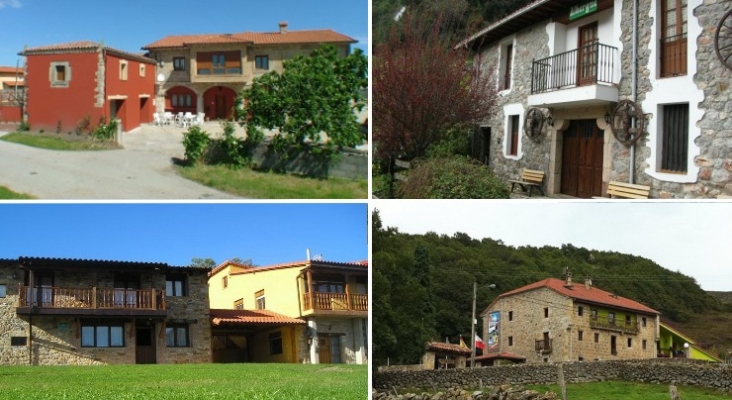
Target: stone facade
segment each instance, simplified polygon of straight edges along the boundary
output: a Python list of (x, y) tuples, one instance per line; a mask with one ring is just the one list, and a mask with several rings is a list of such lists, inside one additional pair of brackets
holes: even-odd
[[(561, 363), (566, 383), (593, 382), (611, 380), (652, 383), (671, 383), (709, 387), (732, 392), (732, 370), (729, 365), (702, 362), (663, 360), (624, 360), (620, 361), (574, 362)], [(437, 390), (456, 387), (466, 387), (477, 388), (483, 385), (489, 386), (510, 384), (515, 385), (542, 384), (553, 384), (557, 382), (558, 371), (557, 364), (525, 364), (474, 368), (420, 371), (405, 371), (373, 372), (372, 387), (378, 391), (408, 388), (433, 388)]]
[[(507, 352), (526, 357), (526, 363), (563, 362), (576, 360), (585, 361), (631, 359), (650, 359), (656, 357), (656, 343), (658, 339), (658, 327), (655, 315), (647, 315), (584, 303), (567, 297), (548, 288), (540, 288), (497, 299), (483, 314), (484, 322), (483, 338), (489, 338), (489, 315), (498, 311), (499, 316), (497, 348), (487, 348), (485, 353), (498, 352)], [(607, 310), (614, 312), (619, 326), (624, 323), (626, 314), (634, 327), (638, 326), (637, 331), (600, 327), (591, 320), (591, 309), (600, 309), (600, 315), (607, 315)], [(543, 341), (546, 333), (550, 341), (550, 350), (537, 351), (537, 341)], [(612, 350), (612, 341), (615, 342), (615, 355)], [(582, 315), (578, 315), (581, 307)]]
[[(97, 309), (70, 295), (61, 294), (60, 288), (78, 288), (72, 290), (93, 292), (93, 288), (115, 288), (114, 273), (105, 268), (105, 262), (92, 261), (94, 268), (88, 267), (71, 268), (67, 266), (56, 269), (44, 267), (45, 276), (53, 276), (53, 306), (42, 304), (33, 307), (33, 311), (21, 311), (29, 300), (21, 298), (21, 289), (31, 273), (28, 266), (22, 261), (0, 262), (0, 285), (6, 286), (6, 296), (0, 299), (0, 365), (81, 365), (104, 364), (132, 364), (137, 362), (138, 328), (147, 328), (155, 348), (153, 361), (159, 363), (184, 363), (209, 362), (211, 358), (211, 341), (206, 270), (202, 269), (166, 267), (159, 264), (150, 264), (147, 271), (134, 270), (126, 275), (138, 279), (140, 290), (153, 289), (164, 291), (166, 286), (166, 271), (186, 278), (186, 296), (165, 296), (165, 313), (161, 316), (137, 314), (133, 311), (105, 308), (101, 306)], [(90, 347), (82, 345), (82, 326), (95, 325), (122, 326), (122, 346), (112, 347)], [(167, 347), (165, 327), (170, 324), (187, 324), (190, 347)], [(119, 273), (119, 265), (115, 265), (113, 269)], [(67, 264), (71, 260), (60, 260)]]
[[(602, 190), (600, 194), (605, 195), (608, 181), (630, 182), (650, 186), (650, 198), (716, 198), (719, 194), (732, 195), (732, 90), (732, 72), (715, 56), (713, 44), (714, 34), (719, 20), (732, 6), (732, 2), (721, 0), (688, 0), (688, 51), (687, 74), (679, 76), (660, 77), (660, 0), (639, 0), (638, 5), (636, 103), (641, 107), (645, 116), (645, 132), (632, 148), (617, 142), (605, 121), (605, 115), (612, 111), (618, 100), (633, 100), (633, 0), (615, 0), (610, 8), (602, 9), (577, 21), (562, 22), (552, 19), (538, 21), (510, 35), (488, 43), (478, 51), (483, 70), (495, 71), (497, 83), (502, 84), (505, 53), (509, 43), (513, 48), (511, 89), (498, 92), (498, 100), (493, 117), (481, 124), (482, 128), (490, 128), (490, 155), (482, 154), (497, 175), (504, 180), (517, 178), (525, 168), (545, 171), (546, 190), (550, 194), (561, 194), (563, 163), (562, 156), (563, 138), (572, 121), (595, 120), (602, 137), (602, 151), (593, 157), (602, 157)], [(595, 22), (599, 24), (598, 43), (618, 49), (612, 60), (615, 69), (609, 82), (595, 85), (600, 89), (618, 92), (612, 100), (599, 96), (584, 102), (566, 98), (536, 105), (547, 115), (551, 115), (555, 123), (533, 139), (523, 134), (524, 114), (531, 106), (532, 65), (534, 60), (576, 49), (579, 27)], [(687, 166), (684, 172), (670, 172), (661, 169), (662, 115), (665, 105), (689, 104)], [(519, 115), (520, 144), (516, 156), (508, 155), (506, 133), (509, 128), (508, 115)], [(564, 87), (551, 93), (569, 92), (580, 87)]]

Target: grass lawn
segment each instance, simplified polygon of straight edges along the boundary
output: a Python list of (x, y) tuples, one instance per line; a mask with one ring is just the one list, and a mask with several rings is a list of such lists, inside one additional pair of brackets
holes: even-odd
[[(612, 400), (669, 400), (669, 384), (648, 384), (631, 382), (611, 381), (609, 382), (577, 383), (567, 384), (567, 399)], [(680, 399), (729, 399), (731, 394), (720, 392), (707, 388), (688, 386), (677, 386)], [(543, 392), (552, 391), (560, 395), (559, 385), (530, 385), (526, 387)]]
[(32, 196), (27, 194), (15, 192), (6, 187), (2, 186), (0, 186), (0, 199), (32, 199), (36, 198)]
[(14, 132), (0, 137), (0, 140), (21, 144), (33, 147), (55, 150), (104, 150), (117, 148), (109, 143), (104, 143), (87, 139), (80, 139), (72, 137), (66, 138), (60, 135), (38, 135), (18, 132)]
[(178, 167), (179, 175), (213, 188), (247, 198), (274, 199), (366, 199), (368, 194), (368, 183), (367, 179), (355, 180), (332, 178), (325, 180), (289, 175), (253, 171), (246, 168), (236, 170), (223, 166), (210, 166), (203, 165), (190, 167)]
[(204, 364), (162, 365), (73, 366), (3, 366), (0, 370), (0, 391), (3, 399), (56, 398), (81, 399), (174, 399), (294, 399), (368, 399), (368, 374), (366, 365), (313, 365), (291, 364)]

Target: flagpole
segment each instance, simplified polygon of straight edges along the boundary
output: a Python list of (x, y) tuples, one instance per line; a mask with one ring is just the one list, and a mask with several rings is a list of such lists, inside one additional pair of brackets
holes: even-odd
[(476, 350), (475, 352), (476, 342), (475, 334), (476, 316), (476, 308), (477, 286), (477, 282), (478, 281), (474, 282), (473, 299), (472, 309), (471, 330), (471, 339), (472, 337), (471, 346), (471, 360), (470, 367), (474, 369)]

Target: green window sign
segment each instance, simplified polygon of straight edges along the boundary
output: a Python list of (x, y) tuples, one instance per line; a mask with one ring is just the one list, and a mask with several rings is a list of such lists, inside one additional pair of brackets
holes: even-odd
[(590, 14), (598, 10), (597, 0), (593, 0), (581, 5), (573, 6), (570, 10), (569, 20), (574, 20), (579, 18)]

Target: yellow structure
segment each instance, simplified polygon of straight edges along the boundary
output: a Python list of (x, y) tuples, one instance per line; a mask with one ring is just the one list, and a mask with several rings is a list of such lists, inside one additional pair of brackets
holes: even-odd
[(658, 355), (660, 357), (668, 357), (673, 358), (682, 357), (700, 360), (704, 360), (714, 362), (721, 362), (722, 360), (710, 354), (698, 346), (693, 340), (662, 322), (660, 323), (660, 333)]
[(346, 263), (308, 260), (262, 267), (254, 267), (227, 261), (214, 268), (209, 275), (209, 297), (212, 310), (214, 361), (227, 362), (245, 361), (264, 362), (341, 363), (363, 364), (367, 363), (368, 261)]

